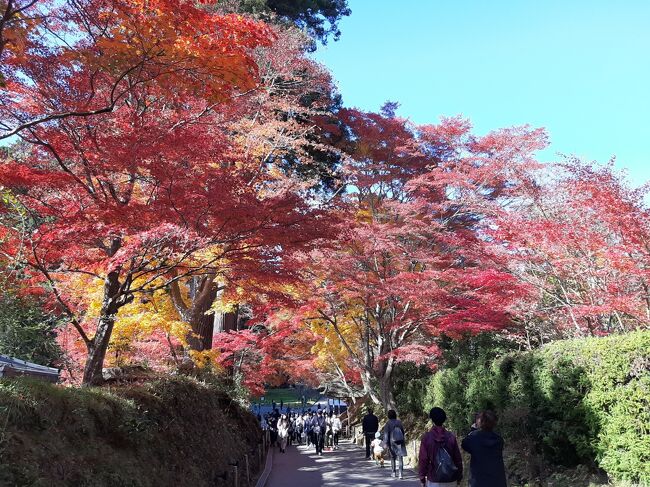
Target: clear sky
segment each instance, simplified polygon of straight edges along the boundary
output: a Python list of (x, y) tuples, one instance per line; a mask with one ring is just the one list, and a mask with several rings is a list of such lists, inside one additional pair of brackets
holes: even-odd
[(342, 38), (319, 49), (314, 56), (329, 67), (338, 83), (346, 105), (376, 111), (386, 99), (401, 102), (399, 114), (418, 123), (435, 123), (440, 117), (461, 114), (472, 121), (478, 134), (497, 128), (523, 124), (546, 127), (551, 139), (551, 148), (540, 155), (543, 160), (557, 159), (556, 153), (574, 154), (589, 160), (606, 162), (615, 154), (618, 167), (627, 169), (632, 184), (639, 185), (650, 181), (650, 0), (540, 0), (348, 0), (353, 14), (341, 22)]

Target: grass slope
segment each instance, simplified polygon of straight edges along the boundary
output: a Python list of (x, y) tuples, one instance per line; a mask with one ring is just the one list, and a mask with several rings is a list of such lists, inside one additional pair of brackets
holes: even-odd
[(257, 470), (257, 445), (261, 433), (254, 417), (216, 388), (188, 378), (160, 379), (144, 386), (122, 387), (114, 390), (69, 388), (25, 380), (0, 381), (0, 485), (16, 486), (141, 487), (191, 485), (196, 486), (233, 486), (233, 463), (239, 463), (243, 468), (245, 455), (249, 455), (252, 472)]

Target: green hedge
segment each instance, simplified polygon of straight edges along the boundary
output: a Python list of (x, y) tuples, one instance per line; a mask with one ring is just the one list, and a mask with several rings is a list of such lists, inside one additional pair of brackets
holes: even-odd
[(462, 433), (467, 432), (474, 412), (488, 408), (496, 410), (501, 418), (500, 429), (506, 440), (530, 436), (545, 459), (557, 465), (572, 466), (583, 464), (600, 466), (612, 479), (633, 481), (650, 486), (650, 331), (641, 331), (623, 335), (554, 342), (534, 352), (509, 353), (495, 359), (478, 356), (459, 360), (454, 367), (441, 370), (430, 378), (423, 406), (426, 410), (435, 405), (444, 407), (449, 415), (450, 428)]

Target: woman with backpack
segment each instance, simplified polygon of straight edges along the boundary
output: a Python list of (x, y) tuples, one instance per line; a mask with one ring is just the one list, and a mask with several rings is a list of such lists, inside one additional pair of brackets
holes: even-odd
[(446, 419), (446, 412), (437, 406), (430, 410), (429, 416), (433, 423), (431, 430), (423, 436), (420, 447), (419, 458), (419, 477), (423, 486), (430, 487), (454, 487), (461, 482), (463, 474), (462, 458), (456, 437), (444, 428), (443, 424)]
[(477, 429), (471, 432), (462, 442), (462, 448), (471, 455), (469, 487), (507, 487), (503, 455), (504, 442), (501, 436), (493, 431), (497, 423), (497, 415), (491, 411), (484, 411), (478, 414), (476, 422)]
[(384, 427), (384, 442), (388, 447), (391, 457), (392, 476), (397, 477), (399, 473), (399, 478), (403, 480), (403, 459), (407, 454), (405, 439), (404, 428), (400, 420), (397, 419), (397, 414), (393, 409), (387, 412), (388, 421)]

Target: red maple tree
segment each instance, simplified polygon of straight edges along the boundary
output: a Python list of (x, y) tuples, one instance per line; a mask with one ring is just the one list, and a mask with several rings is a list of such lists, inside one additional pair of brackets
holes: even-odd
[[(55, 46), (15, 61), (3, 73), (10, 90), (3, 91), (1, 120), (5, 135), (18, 134), (22, 140), (21, 150), (11, 150), (0, 166), (0, 184), (12, 191), (15, 201), (6, 211), (2, 230), (4, 254), (27, 266), (29, 276), (48, 287), (85, 344), (88, 354), (83, 377), (84, 383), (100, 383), (102, 366), (117, 313), (140, 292), (149, 293), (185, 278), (218, 275), (254, 280), (261, 287), (280, 273), (283, 252), (295, 242), (309, 240), (318, 211), (304, 202), (296, 188), (269, 173), (259, 174), (259, 161), (247, 153), (227, 129), (235, 94), (255, 85), (256, 66), (251, 48), (268, 43), (271, 36), (266, 27), (236, 16), (223, 16), (198, 7), (192, 2), (159, 1), (145, 5), (136, 1), (94, 2), (41, 2), (37, 8), (50, 9), (45, 17), (61, 19), (57, 29), (80, 28), (73, 45)], [(68, 284), (73, 275), (84, 275), (103, 283), (104, 291), (98, 320), (90, 324), (85, 318), (84, 299)], [(44, 20), (34, 29), (55, 29)]]
[(612, 166), (599, 166), (573, 158), (566, 162), (554, 165), (535, 175), (541, 184), (521, 187), (516, 203), (507, 207), (495, 222), (491, 235), (502, 243), (502, 251), (509, 270), (532, 290), (520, 307), (519, 318), (525, 325), (525, 338), (528, 346), (559, 338), (628, 331), (645, 325), (650, 315), (650, 304), (648, 300), (649, 214), (645, 203), (647, 187), (632, 189)]
[[(416, 127), (388, 113), (370, 114), (345, 109), (341, 115), (350, 136), (344, 148), (349, 157), (348, 171), (350, 188), (348, 218), (332, 247), (313, 251), (303, 256), (306, 287), (302, 303), (296, 310), (302, 324), (308, 323), (316, 333), (316, 341), (326, 338), (333, 347), (344, 347), (350, 368), (359, 374), (364, 393), (387, 408), (396, 407), (392, 392), (392, 376), (397, 362), (431, 363), (436, 361), (436, 338), (442, 335), (458, 337), (468, 334), (502, 329), (511, 323), (510, 309), (524, 290), (490, 248), (492, 244), (486, 236), (488, 218), (497, 214), (500, 202), (513, 194), (514, 188), (530, 182), (523, 179), (528, 167), (534, 165), (531, 153), (545, 146), (544, 132), (525, 128), (502, 130), (483, 137), (471, 136), (467, 122), (452, 118), (437, 126)], [(345, 379), (345, 369), (337, 374), (342, 383)]]
[(4, 89), (0, 92), (0, 140), (22, 133), (43, 124), (52, 125), (71, 117), (94, 117), (114, 111), (123, 105), (136, 103), (147, 88), (154, 86), (163, 91), (202, 97), (213, 104), (227, 100), (232, 94), (254, 88), (257, 77), (256, 66), (250, 49), (268, 44), (273, 36), (265, 25), (237, 15), (221, 15), (201, 4), (214, 4), (214, 1), (162, 0), (87, 0), (81, 1), (11, 0), (0, 5), (0, 81)]

